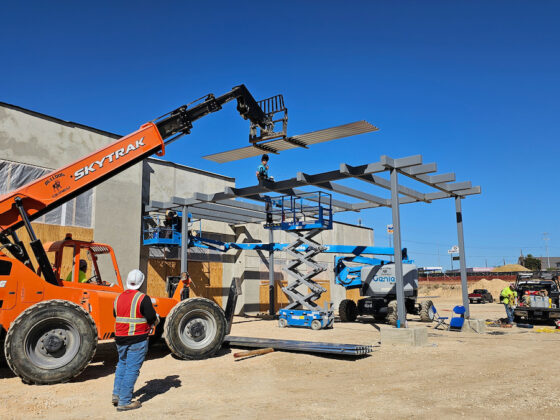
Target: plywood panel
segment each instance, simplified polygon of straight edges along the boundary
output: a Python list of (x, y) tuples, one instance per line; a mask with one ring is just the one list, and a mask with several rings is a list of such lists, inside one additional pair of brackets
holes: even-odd
[(325, 302), (331, 302), (330, 293), (330, 281), (328, 280), (313, 280), (321, 286), (325, 288), (327, 291), (323, 293), (319, 299), (315, 301), (317, 305), (321, 307), (322, 308), (324, 308)]
[(176, 260), (153, 259), (149, 259), (148, 262), (147, 285), (147, 294), (152, 297), (167, 297), (166, 284), (166, 280), (167, 276), (178, 276), (180, 273), (180, 262)]
[[(32, 226), (37, 237), (44, 245), (49, 242), (59, 241), (64, 239), (68, 233), (71, 234), (73, 239), (85, 241), (93, 241), (94, 230), (90, 228), (86, 228), (70, 226), (62, 226), (33, 222)], [(16, 231), (17, 235), (24, 244), (31, 258), (34, 267), (38, 267), (35, 257), (29, 246), (30, 238), (26, 229), (22, 227)], [(63, 259), (61, 269), (63, 280), (68, 273), (72, 271), (72, 252), (68, 251), (63, 253)], [(54, 263), (54, 253), (47, 253), (51, 263)], [(90, 275), (91, 267), (88, 267), (88, 276)]]
[(360, 299), (360, 288), (355, 288), (357, 289), (347, 289), (346, 292), (346, 299), (350, 299), (356, 302)]
[[(277, 312), (281, 309), (288, 305), (289, 300), (282, 290), (282, 287), (286, 287), (288, 283), (287, 281), (278, 281), (278, 279), (275, 283), (275, 312)], [(269, 307), (269, 281), (261, 281), (259, 288), (259, 294), (260, 312), (264, 312), (268, 313)]]
[(207, 297), (207, 288), (210, 284), (210, 279), (209, 262), (188, 262), (188, 271), (192, 281), (191, 285), (190, 296), (195, 297)]
[(216, 302), (219, 306), (222, 306), (222, 299), (224, 294), (223, 285), (223, 264), (218, 262), (209, 262), (209, 284), (207, 287), (207, 298), (212, 300)]
[(188, 270), (192, 281), (191, 290), (191, 296), (204, 297), (213, 301), (219, 305), (222, 306), (224, 292), (223, 285), (223, 264), (219, 262), (201, 262), (193, 261), (188, 263)]

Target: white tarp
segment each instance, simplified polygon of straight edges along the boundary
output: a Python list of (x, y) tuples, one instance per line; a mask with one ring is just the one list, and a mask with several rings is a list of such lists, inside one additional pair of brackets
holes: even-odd
[[(47, 213), (34, 221), (51, 224), (66, 226), (93, 227), (93, 189), (90, 189), (73, 199)], [(39, 178), (52, 171), (52, 169), (44, 168), (0, 159), (0, 195), (6, 194), (21, 187), (34, 180)]]

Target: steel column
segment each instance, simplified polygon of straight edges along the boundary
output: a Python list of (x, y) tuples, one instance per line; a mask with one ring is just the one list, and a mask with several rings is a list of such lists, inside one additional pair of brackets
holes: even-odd
[(459, 252), (460, 264), (460, 271), (462, 290), (462, 295), (463, 305), (466, 310), (465, 317), (470, 319), (470, 314), (468, 294), (468, 289), (466, 269), (465, 251), (464, 244), (463, 224), (462, 219), (461, 197), (457, 196), (455, 198), (456, 219), (457, 223), (457, 231)]
[(394, 239), (393, 247), (395, 250), (394, 255), (396, 283), (397, 307), (398, 320), (397, 327), (406, 327), (406, 313), (404, 297), (404, 285), (401, 247), (400, 219), (399, 202), (399, 195), (398, 172), (396, 168), (391, 168), (390, 171), (391, 197), (392, 216), (393, 226), (393, 241)]
[(269, 242), (270, 246), (269, 257), (269, 315), (274, 317), (275, 313), (275, 282), (274, 261), (274, 247), (272, 246), (274, 243), (274, 231), (271, 229), (269, 229)]
[(181, 231), (182, 236), (181, 239), (181, 262), (180, 267), (181, 273), (185, 273), (188, 271), (187, 268), (188, 259), (187, 261), (188, 249), (188, 206), (182, 206)]

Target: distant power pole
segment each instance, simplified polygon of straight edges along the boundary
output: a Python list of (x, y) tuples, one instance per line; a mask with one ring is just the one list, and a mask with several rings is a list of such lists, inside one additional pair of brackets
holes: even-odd
[(550, 269), (550, 263), (548, 247), (548, 242), (550, 239), (547, 232), (544, 232), (543, 235), (543, 240), (545, 241), (545, 245), (547, 260), (547, 268)]

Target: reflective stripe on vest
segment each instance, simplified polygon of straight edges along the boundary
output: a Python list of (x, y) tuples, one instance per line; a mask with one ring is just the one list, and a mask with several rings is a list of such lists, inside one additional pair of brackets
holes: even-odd
[(114, 308), (116, 316), (116, 324), (128, 324), (128, 336), (132, 336), (135, 335), (137, 326), (140, 324), (147, 326), (147, 320), (141, 316), (139, 317), (135, 314), (142, 314), (139, 310), (139, 306), (145, 296), (142, 292), (136, 292), (131, 302), (130, 306), (130, 310), (129, 317), (118, 316), (119, 314), (117, 310), (118, 308), (118, 301), (121, 296), (116, 298), (114, 304)]

